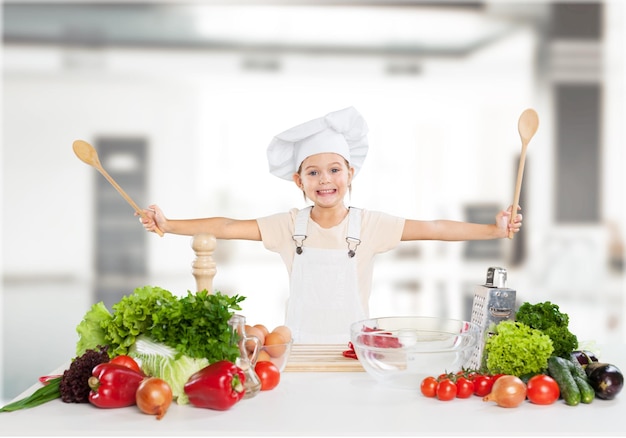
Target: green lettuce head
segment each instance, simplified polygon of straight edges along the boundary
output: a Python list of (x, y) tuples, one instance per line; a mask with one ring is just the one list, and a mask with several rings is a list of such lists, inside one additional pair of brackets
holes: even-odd
[(81, 356), (89, 349), (97, 349), (98, 346), (105, 346), (109, 344), (105, 337), (106, 332), (104, 328), (109, 324), (112, 319), (111, 314), (102, 301), (93, 305), (84, 316), (83, 319), (76, 328), (79, 338), (76, 347), (76, 356)]
[(519, 376), (543, 372), (547, 367), (547, 363), (554, 350), (551, 338), (540, 330), (534, 329), (523, 323), (506, 320), (495, 325), (493, 335), (486, 341), (484, 350), (487, 356), (486, 363), (487, 371), (491, 374), (505, 374)]
[(143, 372), (147, 375), (160, 378), (166, 381), (170, 386), (172, 390), (174, 400), (181, 405), (189, 403), (188, 397), (184, 391), (184, 386), (191, 375), (209, 365), (209, 360), (205, 358), (192, 358), (185, 355), (181, 355), (175, 350), (161, 343), (156, 342), (148, 337), (142, 335), (137, 338), (135, 344), (129, 349), (129, 355), (134, 358), (139, 362)]

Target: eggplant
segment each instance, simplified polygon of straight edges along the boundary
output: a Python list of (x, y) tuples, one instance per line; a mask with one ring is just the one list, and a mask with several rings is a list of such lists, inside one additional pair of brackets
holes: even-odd
[(597, 358), (593, 352), (586, 350), (578, 350), (571, 353), (571, 358), (579, 363), (584, 368), (589, 364), (593, 362), (599, 362), (598, 358)]
[(612, 400), (622, 389), (624, 381), (623, 373), (614, 365), (606, 363), (597, 362), (593, 362), (587, 365), (585, 369), (589, 382), (594, 389), (598, 398), (606, 400)]

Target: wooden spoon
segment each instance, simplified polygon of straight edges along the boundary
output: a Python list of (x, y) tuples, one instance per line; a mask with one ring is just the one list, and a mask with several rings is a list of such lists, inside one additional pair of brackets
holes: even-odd
[[(536, 111), (532, 109), (526, 109), (520, 116), (518, 123), (518, 129), (520, 137), (522, 141), (522, 150), (519, 163), (517, 179), (510, 221), (511, 225), (514, 222), (517, 212), (523, 176), (525, 162), (526, 152), (528, 144), (538, 129), (539, 121)], [(508, 235), (509, 240), (513, 238), (514, 233), (511, 230)]]
[[(133, 208), (142, 218), (145, 218), (146, 216), (142, 209), (137, 205), (104, 169), (101, 164), (96, 151), (94, 147), (88, 143), (82, 140), (77, 140), (73, 142), (73, 150), (77, 157), (82, 161), (90, 165), (99, 171), (111, 184)], [(157, 227), (155, 231), (159, 236), (163, 237), (163, 232)]]

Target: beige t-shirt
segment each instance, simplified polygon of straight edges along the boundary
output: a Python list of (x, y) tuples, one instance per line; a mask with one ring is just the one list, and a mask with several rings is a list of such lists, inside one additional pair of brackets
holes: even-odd
[[(400, 242), (404, 226), (405, 219), (393, 216), (380, 212), (363, 209), (360, 236), (361, 242), (356, 251), (357, 264), (358, 286), (364, 307), (369, 312), (369, 299), (371, 291), (373, 268), (373, 259), (375, 255), (395, 248)], [(290, 276), (296, 247), (295, 242), (292, 238), (298, 209), (294, 208), (285, 213), (280, 213), (257, 219), (263, 242), (266, 249), (279, 253)], [(344, 220), (335, 227), (323, 228), (311, 219), (308, 220), (307, 237), (303, 244), (305, 251), (307, 246), (326, 249), (340, 249), (345, 248), (347, 257), (348, 248), (346, 240), (348, 221), (348, 215)]]

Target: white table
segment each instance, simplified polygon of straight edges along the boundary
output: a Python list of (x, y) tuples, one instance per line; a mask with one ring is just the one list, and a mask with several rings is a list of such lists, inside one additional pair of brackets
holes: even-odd
[[(568, 406), (561, 400), (550, 406), (534, 405), (527, 402), (516, 408), (506, 409), (476, 397), (445, 402), (426, 398), (417, 392), (393, 389), (380, 385), (364, 372), (284, 372), (278, 387), (270, 391), (260, 392), (255, 398), (243, 400), (227, 411), (215, 411), (173, 404), (162, 420), (143, 414), (135, 407), (106, 410), (87, 404), (68, 404), (56, 400), (35, 408), (0, 414), (0, 435), (19, 436), (47, 435), (68, 436), (156, 436), (163, 435), (250, 436), (337, 435), (372, 436), (410, 435), (415, 436), (467, 435), (476, 436), (624, 436), (626, 429), (623, 422), (626, 411), (626, 390), (611, 401), (596, 399), (589, 405)], [(626, 367), (626, 344), (602, 347), (600, 358), (619, 367), (623, 372)]]

